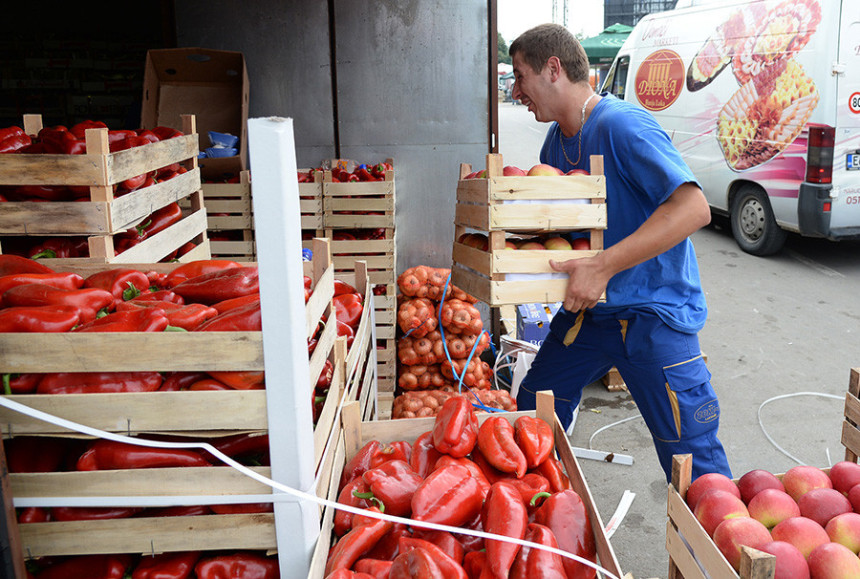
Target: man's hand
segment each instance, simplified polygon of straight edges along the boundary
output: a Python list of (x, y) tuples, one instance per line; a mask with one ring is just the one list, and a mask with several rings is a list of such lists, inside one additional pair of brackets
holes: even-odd
[(600, 259), (593, 257), (588, 257), (558, 262), (554, 260), (549, 261), (550, 267), (556, 271), (567, 273), (569, 277), (563, 305), (566, 310), (574, 312), (594, 307), (605, 291), (611, 275), (605, 271)]

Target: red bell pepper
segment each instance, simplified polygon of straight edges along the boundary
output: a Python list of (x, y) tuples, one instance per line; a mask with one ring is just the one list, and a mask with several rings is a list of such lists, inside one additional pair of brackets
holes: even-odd
[(459, 526), (469, 521), (480, 511), (483, 500), (479, 483), (465, 466), (454, 464), (435, 471), (425, 478), (412, 497), (412, 518), (416, 520), (454, 526)]
[[(499, 481), (491, 486), (482, 510), (483, 527), (486, 532), (519, 539), (523, 539), (528, 523), (528, 517), (527, 510), (518, 490), (506, 481)], [(519, 544), (493, 539), (486, 539), (487, 563), (492, 577), (501, 578), (507, 577), (514, 560), (520, 548)]]
[(191, 576), (195, 566), (201, 557), (201, 551), (181, 551), (179, 552), (168, 552), (150, 556), (143, 556), (135, 567), (130, 579), (186, 579)]
[(52, 521), (79, 521), (102, 520), (129, 518), (141, 512), (144, 509), (140, 507), (52, 507), (50, 516)]
[[(339, 569), (351, 569), (354, 563), (363, 555), (372, 549), (375, 544), (392, 528), (392, 522), (375, 518), (354, 516), (352, 529), (342, 537), (338, 541), (330, 552), (325, 568), (325, 576)], [(371, 510), (380, 511), (375, 507), (370, 507)]]
[(229, 554), (202, 558), (194, 568), (196, 579), (225, 579), (236, 578), (261, 579), (277, 579), (279, 575), (279, 565), (277, 557), (268, 557), (252, 552), (239, 552)]
[(554, 447), (554, 436), (551, 426), (544, 420), (536, 417), (526, 416), (521, 416), (514, 422), (515, 440), (522, 451), (526, 459), (527, 468), (531, 469), (536, 467), (550, 456)]
[[(151, 289), (144, 292), (128, 301), (137, 302), (153, 301), (160, 302), (167, 302), (179, 305), (185, 305), (185, 300), (181, 297), (170, 290), (158, 289)], [(152, 278), (148, 275), (148, 279), (152, 282)]]
[(262, 331), (262, 317), (259, 299), (245, 305), (228, 310), (206, 321), (196, 328), (195, 331)]
[(234, 389), (241, 390), (262, 389), (265, 385), (265, 371), (211, 371), (207, 373), (213, 378), (225, 384)]
[(348, 569), (340, 568), (328, 575), (323, 579), (374, 579), (373, 576), (366, 573), (358, 572)]
[(73, 331), (80, 332), (162, 332), (168, 327), (169, 322), (164, 310), (157, 308), (142, 308), (134, 310), (116, 311), (107, 315), (76, 327)]
[(110, 292), (114, 299), (114, 308), (120, 301), (129, 301), (139, 296), (150, 288), (150, 282), (145, 273), (135, 269), (118, 267), (96, 273), (85, 278), (83, 287), (98, 288)]
[(188, 389), (190, 391), (229, 391), (234, 389), (223, 383), (212, 378), (204, 378), (192, 384)]
[(415, 527), (411, 538), (418, 539), (432, 543), (442, 550), (445, 554), (457, 563), (462, 565), (465, 553), (462, 543), (452, 534), (446, 531), (427, 529), (428, 528)]
[(422, 547), (414, 546), (399, 554), (394, 560), (389, 575), (389, 579), (405, 579), (410, 578), (433, 579), (468, 579), (464, 569), (449, 559), (446, 560), (438, 556), (438, 552), (434, 552)]
[(178, 202), (173, 202), (151, 213), (148, 218), (144, 220), (143, 224), (138, 226), (138, 232), (142, 235), (148, 238), (153, 236), (178, 222), (182, 219), (182, 210)]
[(380, 539), (372, 549), (363, 555), (359, 562), (364, 559), (388, 561), (392, 561), (399, 553), (399, 538), (405, 536), (411, 536), (412, 532), (409, 525), (402, 523), (394, 523), (390, 531)]
[(526, 459), (524, 454), (515, 441), (515, 430), (513, 426), (504, 416), (495, 415), (486, 419), (479, 429), (477, 443), (482, 454), (494, 467), (503, 472), (515, 474), (517, 478), (523, 477), (527, 469)]
[(72, 188), (64, 186), (36, 185), (20, 185), (13, 188), (7, 189), (7, 196), (10, 200), (17, 201), (37, 202), (56, 201), (73, 201), (76, 195)]
[(433, 444), (438, 451), (454, 457), (463, 457), (469, 454), (475, 446), (478, 436), (478, 422), (470, 401), (464, 396), (453, 396), (444, 402), (435, 419), (433, 431)]
[[(81, 248), (79, 242), (70, 237), (57, 237), (46, 239), (30, 247), (27, 253), (28, 258), (36, 260), (39, 259), (68, 258), (81, 257)], [(85, 255), (88, 255), (88, 249)]]
[(247, 294), (249, 295), (228, 299), (211, 305), (212, 307), (217, 310), (218, 314), (223, 313), (231, 309), (251, 303), (260, 299), (259, 293), (254, 294)]
[(479, 550), (467, 552), (464, 558), (463, 566), (469, 578), (470, 579), (480, 579), (481, 574), (486, 562), (486, 551)]
[(22, 128), (15, 126), (11, 126), (0, 129), (0, 154), (7, 153), (14, 153), (31, 144), (32, 140), (30, 136), (26, 134)]
[(5, 275), (0, 278), (0, 296), (13, 287), (20, 285), (36, 283), (46, 284), (59, 289), (78, 289), (82, 287), (84, 282), (84, 278), (78, 274), (67, 272), (52, 272), (48, 273), (22, 273)]
[(403, 460), (408, 462), (411, 454), (411, 445), (403, 441), (396, 441), (386, 445), (376, 440), (371, 440), (362, 447), (345, 465), (342, 474), (340, 485), (341, 489), (356, 477), (361, 477), (366, 471), (377, 467), (390, 460)]
[(86, 144), (84, 139), (79, 139), (65, 127), (57, 126), (59, 127), (45, 127), (40, 130), (37, 136), (40, 141), (43, 145), (46, 154), (86, 154)]
[(485, 497), (490, 488), (491, 484), (477, 464), (473, 461), (466, 457), (455, 458), (448, 455), (442, 455), (437, 461), (433, 468), (435, 470), (442, 468), (451, 464), (458, 464), (467, 468), (473, 476), (479, 483), (483, 497)]
[(11, 332), (67, 332), (80, 322), (80, 312), (77, 307), (67, 306), (38, 306), (36, 307), (11, 307), (0, 309), (0, 333)]
[(37, 573), (38, 579), (123, 579), (132, 562), (131, 554), (111, 554), (109, 555), (85, 555), (69, 557), (47, 567)]
[[(510, 579), (566, 579), (566, 575), (564, 567), (563, 559), (559, 554), (527, 546), (522, 547), (515, 560), (510, 573)], [(557, 540), (551, 530), (543, 525), (532, 523), (527, 526), (524, 540), (549, 547), (558, 548)]]
[(75, 289), (60, 289), (46, 284), (35, 283), (16, 286), (6, 291), (3, 295), (3, 305), (11, 307), (68, 306), (78, 308), (81, 323), (89, 322), (95, 319), (100, 312), (105, 311), (114, 303), (114, 297), (107, 291), (94, 287)]
[(229, 457), (237, 460), (251, 457), (258, 461), (264, 456), (269, 454), (269, 436), (267, 432), (255, 432), (253, 433), (244, 433), (217, 438), (209, 441), (212, 446)]
[(405, 460), (392, 460), (384, 463), (363, 473), (362, 477), (369, 487), (371, 496), (381, 501), (384, 506), (384, 512), (393, 516), (408, 517), (411, 513), (411, 498), (417, 488), (423, 482), (423, 478), (416, 473)]
[(170, 272), (165, 279), (165, 288), (170, 289), (182, 282), (208, 273), (225, 269), (242, 267), (240, 263), (230, 260), (212, 259), (206, 260), (198, 260), (181, 264)]
[(212, 307), (197, 303), (183, 304), (161, 301), (133, 301), (119, 302), (116, 306), (116, 312), (131, 311), (150, 308), (157, 308), (163, 310), (169, 326), (181, 328), (191, 332), (204, 322), (217, 316), (218, 312)]
[(432, 439), (433, 435), (432, 431), (427, 431), (419, 436), (413, 444), (411, 451), (410, 466), (421, 476), (425, 478), (431, 473), (438, 460), (443, 454), (437, 450), (433, 444)]
[(336, 320), (337, 326), (337, 336), (346, 338), (347, 349), (351, 348), (351, 347), (354, 342), (355, 334), (355, 330), (350, 326), (339, 319)]
[[(337, 501), (338, 503), (358, 508), (367, 508), (371, 506), (370, 498), (361, 498), (366, 497), (369, 490), (369, 486), (360, 475), (345, 485), (339, 492)], [(336, 536), (340, 537), (347, 533), (352, 527), (353, 513), (338, 508), (335, 512), (333, 520), (333, 531)]]
[(35, 260), (21, 256), (12, 254), (0, 254), (0, 277), (4, 277), (8, 275), (26, 273), (54, 273), (53, 269)]
[(165, 126), (157, 126), (150, 130), (161, 140), (166, 140), (172, 138), (184, 136), (183, 132), (174, 128), (169, 127)]
[(70, 449), (66, 439), (59, 438), (32, 436), (16, 436), (4, 440), (3, 444), (9, 473), (42, 473), (58, 471), (63, 463), (66, 454)]
[(436, 566), (441, 573), (441, 577), (448, 579), (468, 579), (465, 571), (459, 562), (454, 559), (444, 550), (434, 543), (426, 540), (414, 537), (402, 537), (400, 540), (400, 553), (399, 557), (414, 550), (423, 550), (429, 553)]
[[(352, 294), (357, 293), (357, 290), (351, 285), (339, 279), (334, 279), (334, 295)], [(307, 276), (305, 276), (305, 287), (310, 287), (310, 278)]]
[(85, 139), (86, 135), (86, 130), (102, 128), (107, 129), (108, 127), (104, 122), (87, 119), (72, 126), (68, 129), (77, 139)]
[(77, 372), (45, 373), (39, 383), (37, 390), (38, 394), (110, 393), (127, 392), (150, 392), (158, 390), (162, 383), (162, 376), (157, 372), (136, 371), (138, 372)]
[(336, 310), (336, 318), (351, 327), (356, 328), (360, 321), (363, 310), (363, 297), (358, 293), (345, 294), (335, 295), (332, 300)]
[(217, 514), (248, 514), (273, 512), (274, 508), (272, 503), (247, 503), (245, 504), (216, 504), (210, 505), (211, 510)]
[(550, 482), (550, 492), (555, 493), (571, 488), (570, 480), (564, 472), (564, 468), (561, 462), (557, 459), (553, 457), (549, 458), (536, 467), (533, 471), (545, 477)]
[(106, 439), (97, 439), (79, 458), (77, 464), (77, 470), (82, 471), (180, 467), (202, 467), (211, 465), (199, 451), (190, 449), (149, 447), (124, 443)]
[(177, 371), (165, 376), (162, 384), (158, 391), (173, 391), (188, 390), (192, 384), (208, 376), (204, 371)]
[(521, 478), (509, 478), (506, 482), (514, 486), (518, 490), (523, 501), (529, 508), (530, 511), (536, 508), (537, 500), (532, 503), (536, 496), (543, 493), (550, 493), (550, 484), (548, 480), (540, 474), (534, 473), (527, 473)]
[(20, 509), (19, 510), (17, 517), (18, 524), (40, 523), (50, 521), (50, 509), (39, 507), (28, 507)]
[[(596, 544), (590, 521), (583, 501), (575, 491), (568, 489), (554, 494), (545, 500), (535, 513), (534, 522), (548, 527), (554, 534), (560, 549), (566, 551), (590, 561), (596, 562)], [(596, 576), (596, 570), (583, 564), (568, 558), (564, 558), (564, 567), (568, 577), (574, 579), (592, 578)]]
[(16, 394), (30, 394), (35, 392), (39, 382), (43, 374), (37, 373), (7, 373), (0, 376), (3, 384), (3, 393), (7, 395)]
[(172, 287), (173, 291), (181, 296), (187, 301), (203, 303), (207, 305), (234, 298), (259, 293), (259, 274), (258, 267), (254, 265), (215, 271), (186, 280)]
[(353, 571), (358, 574), (365, 574), (369, 576), (373, 579), (388, 579), (393, 562), (389, 560), (372, 559), (364, 557), (356, 561), (353, 567)]
[(207, 515), (212, 513), (211, 509), (206, 505), (194, 505), (190, 506), (180, 506), (157, 508), (147, 508), (143, 516), (150, 517), (169, 517), (192, 516), (198, 516)]

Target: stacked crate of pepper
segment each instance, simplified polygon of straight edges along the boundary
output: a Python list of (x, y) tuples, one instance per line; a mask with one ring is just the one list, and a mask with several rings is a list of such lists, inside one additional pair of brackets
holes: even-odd
[(208, 217), (208, 236), (212, 257), (228, 259), (244, 262), (256, 262), (256, 249), (254, 233), (250, 172), (246, 170), (224, 182), (211, 182), (204, 180), (202, 187)]
[[(49, 259), (61, 259), (58, 264), (77, 262), (108, 263), (153, 263), (177, 258), (183, 261), (208, 258), (210, 254), (206, 232), (207, 218), (200, 189), (200, 173), (197, 167), (198, 141), (193, 116), (184, 116), (184, 131), (161, 127), (143, 131), (111, 130), (99, 121), (87, 121), (69, 128), (56, 126), (43, 127), (40, 115), (25, 115), (23, 126), (7, 128), (10, 133), (0, 146), (8, 154), (0, 154), (0, 240), (3, 252)], [(188, 199), (188, 210), (182, 210), (178, 202)]]
[[(471, 165), (461, 165), (455, 214), (455, 235), (452, 254), (454, 283), (492, 307), (532, 303), (550, 304), (562, 301), (568, 276), (551, 270), (548, 259), (560, 261), (591, 256), (603, 249), (603, 232), (606, 227), (606, 188), (601, 156), (591, 156), (590, 174), (562, 174), (555, 168), (545, 165), (534, 166), (528, 173), (518, 168), (504, 167), (502, 155), (490, 154), (486, 160), (486, 169), (473, 173)], [(550, 248), (539, 242), (529, 243), (529, 238), (540, 239), (548, 234), (553, 238), (573, 234), (588, 242), (580, 249), (565, 241), (563, 249)]]
[[(257, 265), (210, 259), (178, 264), (131, 264), (120, 267), (81, 263), (54, 271), (36, 260), (4, 255), (0, 257), (2, 304), (0, 311), (0, 368), (9, 401), (103, 431), (154, 441), (206, 442), (264, 476), (270, 476), (266, 386), (264, 369)], [(15, 462), (10, 479), (13, 498), (28, 507), (19, 511), (21, 546), (34, 563), (74, 556), (110, 553), (135, 565), (141, 553), (179, 553), (194, 551), (204, 558), (216, 551), (253, 551), (257, 556), (278, 548), (271, 502), (242, 501), (240, 496), (271, 494), (273, 489), (226, 466), (213, 455), (198, 449), (151, 448), (104, 438), (80, 437), (76, 432), (5, 407), (0, 412), (7, 452), (31, 461)], [(326, 493), (334, 458), (324, 445), (332, 445), (343, 384), (343, 369), (336, 356), (337, 326), (318, 336), (315, 330), (322, 316), (333, 316), (334, 272), (330, 264), (315, 263), (306, 308), (310, 337), (320, 340), (313, 354), (334, 360), (327, 399), (314, 431), (315, 451), (321, 497)], [(58, 497), (90, 497), (92, 506), (57, 504)], [(216, 504), (194, 496), (226, 495), (233, 503)], [(319, 373), (310, 373), (308, 405), (324, 365), (319, 363)], [(328, 254), (321, 239), (317, 253), (323, 260)], [(100, 506), (102, 499), (115, 506)]]
[(394, 392), (396, 371), (395, 330), (396, 299), (395, 294), (396, 272), (395, 211), (395, 173), (392, 159), (370, 165), (360, 165), (341, 159), (330, 161), (331, 170), (325, 172), (322, 185), (323, 203), (323, 224), (326, 236), (332, 240), (333, 261), (337, 272), (351, 272), (357, 260), (366, 262), (372, 288), (377, 346), (378, 382), (380, 392), (389, 393)]
[(515, 410), (517, 405), (506, 390), (493, 389), (493, 373), (488, 363), (481, 359), (481, 354), (490, 346), (490, 335), (484, 330), (481, 314), (474, 305), (477, 300), (452, 283), (449, 269), (419, 265), (408, 269), (398, 276), (398, 321), (399, 337), (397, 341), (398, 371), (397, 389), (392, 408), (391, 418), (415, 418), (435, 415), (446, 399), (459, 393), (466, 394), (478, 404), (505, 410)]

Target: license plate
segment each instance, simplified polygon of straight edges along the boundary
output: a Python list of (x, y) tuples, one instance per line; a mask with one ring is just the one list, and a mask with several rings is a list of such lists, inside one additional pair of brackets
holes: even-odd
[(846, 170), (860, 170), (860, 153), (851, 153), (846, 155)]

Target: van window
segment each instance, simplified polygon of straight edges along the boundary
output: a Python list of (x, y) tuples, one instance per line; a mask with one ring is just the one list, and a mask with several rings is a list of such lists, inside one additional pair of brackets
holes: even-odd
[(627, 76), (629, 68), (630, 57), (626, 55), (616, 59), (607, 75), (603, 85), (603, 90), (611, 93), (622, 100), (625, 98), (625, 89), (627, 80)]

